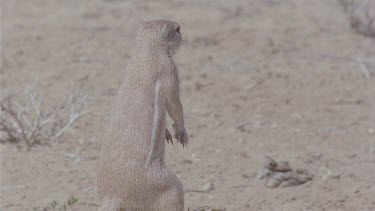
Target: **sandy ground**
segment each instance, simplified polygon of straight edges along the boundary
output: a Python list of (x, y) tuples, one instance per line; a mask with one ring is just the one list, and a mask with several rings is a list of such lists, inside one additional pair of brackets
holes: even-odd
[[(351, 30), (347, 16), (337, 1), (279, 0), (238, 1), (232, 2), (224, 0), (186, 1), (64, 0), (2, 0), (1, 89), (15, 91), (22, 89), (33, 78), (38, 78), (40, 90), (51, 103), (60, 98), (71, 83), (82, 85), (89, 90), (90, 98), (89, 110), (96, 114), (87, 116), (76, 123), (69, 133), (51, 146), (39, 146), (26, 151), (9, 144), (1, 144), (1, 211), (23, 211), (47, 205), (54, 200), (62, 202), (72, 195), (79, 199), (73, 210), (96, 210), (98, 206), (96, 187), (96, 171), (101, 138), (108, 119), (108, 112), (115, 93), (121, 82), (122, 72), (134, 49), (135, 31), (139, 22), (150, 19), (170, 19), (181, 23), (184, 38), (190, 42), (191, 47), (183, 47), (175, 58), (180, 73), (182, 97), (190, 141), (188, 148), (168, 145), (166, 149), (166, 163), (180, 177), (185, 189), (202, 189), (205, 183), (212, 182), (216, 188), (208, 193), (189, 192), (185, 193), (185, 206), (192, 208), (203, 206), (231, 210), (375, 210), (375, 39), (364, 37)], [(264, 187), (257, 177), (266, 155), (289, 161), (292, 167), (308, 169), (315, 177), (312, 181), (300, 186), (271, 189)], [(365, 78), (357, 58), (365, 62), (371, 75)]]

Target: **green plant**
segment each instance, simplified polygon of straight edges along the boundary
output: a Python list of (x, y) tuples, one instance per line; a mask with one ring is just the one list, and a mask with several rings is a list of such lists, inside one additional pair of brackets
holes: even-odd
[(78, 202), (78, 198), (74, 197), (75, 196), (70, 196), (65, 203), (62, 203), (62, 204), (55, 200), (49, 203), (50, 204), (46, 206), (41, 208), (39, 207), (35, 207), (34, 206), (33, 211), (66, 211), (73, 210), (73, 205), (77, 203)]

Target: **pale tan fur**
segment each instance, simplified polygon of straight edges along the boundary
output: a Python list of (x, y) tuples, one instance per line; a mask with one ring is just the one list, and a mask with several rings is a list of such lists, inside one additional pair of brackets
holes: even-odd
[(164, 164), (165, 139), (170, 140), (170, 135), (166, 128), (166, 110), (174, 122), (173, 126), (177, 141), (186, 146), (188, 139), (184, 124), (183, 111), (179, 96), (179, 83), (177, 71), (172, 57), (181, 44), (180, 26), (175, 22), (163, 20), (147, 21), (140, 25), (137, 36), (137, 48), (126, 68), (122, 84), (119, 90), (111, 122), (102, 142), (98, 176), (98, 190), (101, 206), (100, 211), (184, 211), (183, 187), (180, 181)]

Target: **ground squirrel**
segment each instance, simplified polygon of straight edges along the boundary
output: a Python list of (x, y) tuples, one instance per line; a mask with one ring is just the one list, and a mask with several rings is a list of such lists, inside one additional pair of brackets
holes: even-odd
[(184, 211), (183, 189), (180, 180), (164, 164), (165, 139), (171, 141), (171, 136), (166, 127), (166, 110), (174, 121), (175, 139), (184, 146), (188, 143), (188, 139), (184, 124), (183, 111), (179, 96), (179, 83), (177, 70), (172, 57), (181, 44), (180, 26), (175, 22), (164, 20), (155, 20), (142, 23), (139, 28), (136, 41), (136, 50), (126, 68), (123, 82), (119, 90), (111, 122), (102, 142), (98, 176), (98, 191), (101, 204), (100, 211)]

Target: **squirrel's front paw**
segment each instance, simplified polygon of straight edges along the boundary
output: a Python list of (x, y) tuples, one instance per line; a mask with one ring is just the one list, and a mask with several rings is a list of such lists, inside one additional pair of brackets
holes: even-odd
[(187, 145), (188, 141), (188, 136), (184, 126), (179, 124), (174, 123), (173, 126), (173, 127), (175, 131), (175, 137), (179, 143), (181, 143), (183, 146), (184, 147)]
[(173, 145), (172, 135), (171, 134), (167, 128), (166, 131), (165, 135), (167, 143), (171, 143)]

